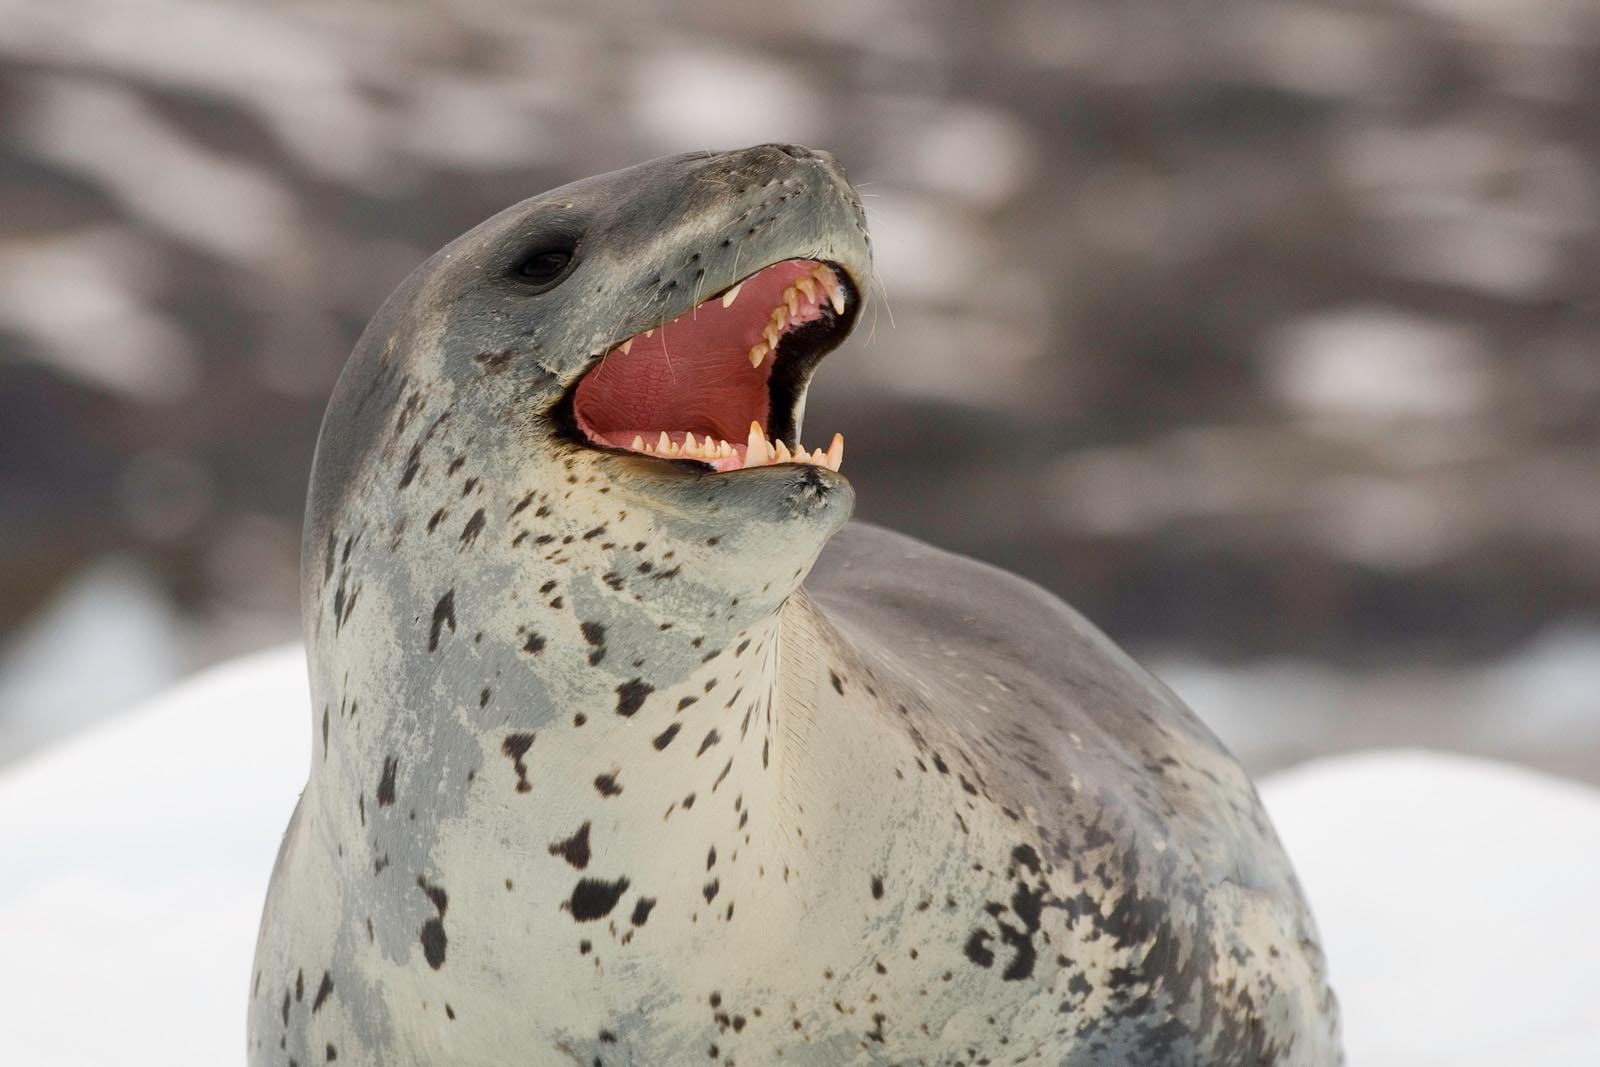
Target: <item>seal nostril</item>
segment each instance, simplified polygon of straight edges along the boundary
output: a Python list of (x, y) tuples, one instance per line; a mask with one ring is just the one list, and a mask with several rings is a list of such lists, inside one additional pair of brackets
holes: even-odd
[(770, 146), (796, 159), (808, 159), (814, 157), (814, 153), (809, 149), (803, 146), (790, 144), (775, 144)]

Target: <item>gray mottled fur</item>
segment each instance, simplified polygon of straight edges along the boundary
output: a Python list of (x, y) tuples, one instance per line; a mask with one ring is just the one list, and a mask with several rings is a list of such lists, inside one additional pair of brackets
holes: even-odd
[[(1310, 916), (1252, 787), (1238, 766), (1173, 696), (1062, 603), (1018, 578), (847, 519), (854, 501), (848, 481), (815, 467), (777, 466), (723, 476), (572, 443), (549, 418), (553, 405), (611, 343), (673, 316), (766, 264), (797, 256), (834, 262), (861, 292), (871, 264), (859, 203), (829, 156), (781, 146), (668, 158), (559, 189), (511, 208), (440, 251), (399, 288), (363, 336), (328, 409), (309, 496), (303, 588), (316, 740), (310, 779), (285, 838), (265, 908), (250, 998), (250, 1064), (510, 1064), (1338, 1064), (1336, 1015)], [(516, 261), (558, 235), (577, 241), (576, 267), (554, 290), (536, 294), (510, 276)]]

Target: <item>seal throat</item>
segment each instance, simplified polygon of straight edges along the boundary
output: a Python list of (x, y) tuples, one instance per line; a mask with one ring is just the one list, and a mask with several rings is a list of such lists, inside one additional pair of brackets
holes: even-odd
[(843, 457), (843, 436), (835, 434), (829, 446), (808, 451), (799, 442), (799, 424), (805, 390), (817, 362), (844, 337), (857, 304), (852, 290), (831, 265), (807, 259), (789, 259), (768, 266), (675, 317), (618, 343), (577, 383), (571, 395), (571, 412), (579, 434), (591, 446), (624, 450), (668, 460), (693, 460), (718, 472), (783, 463), (805, 463), (838, 471)]

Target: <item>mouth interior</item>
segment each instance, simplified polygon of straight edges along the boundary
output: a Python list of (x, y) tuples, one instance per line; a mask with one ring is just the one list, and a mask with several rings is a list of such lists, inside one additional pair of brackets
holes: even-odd
[(828, 448), (804, 452), (797, 442), (799, 406), (815, 363), (844, 335), (854, 295), (832, 267), (816, 261), (792, 258), (767, 267), (657, 327), (634, 335), (613, 348), (577, 383), (571, 406), (578, 430), (591, 444), (672, 459), (698, 461), (720, 472), (780, 462), (806, 462), (838, 469), (843, 441), (837, 435)]

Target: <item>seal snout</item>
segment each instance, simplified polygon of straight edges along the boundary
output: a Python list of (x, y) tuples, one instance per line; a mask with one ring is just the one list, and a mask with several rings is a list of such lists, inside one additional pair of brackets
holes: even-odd
[(844, 179), (844, 170), (837, 158), (830, 152), (801, 145), (780, 143), (769, 143), (755, 147), (759, 149), (775, 149), (793, 159), (802, 160), (815, 160), (834, 172), (840, 179)]

